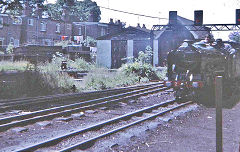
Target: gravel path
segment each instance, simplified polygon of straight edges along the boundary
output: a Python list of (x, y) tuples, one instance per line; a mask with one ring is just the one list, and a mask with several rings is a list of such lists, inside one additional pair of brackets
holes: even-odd
[[(146, 130), (142, 130), (144, 133), (139, 133), (139, 135), (132, 135), (128, 137), (126, 143), (117, 142), (103, 151), (114, 151), (133, 152), (137, 151), (142, 152), (216, 152), (216, 139), (215, 108), (206, 108), (201, 106), (197, 110), (193, 111), (181, 116), (179, 116), (172, 120), (167, 122), (161, 122), (154, 128), (147, 130), (148, 132), (146, 134)], [(240, 130), (240, 102), (236, 106), (231, 109), (223, 109), (223, 152), (239, 152)], [(91, 149), (91, 151), (96, 151), (96, 149)]]

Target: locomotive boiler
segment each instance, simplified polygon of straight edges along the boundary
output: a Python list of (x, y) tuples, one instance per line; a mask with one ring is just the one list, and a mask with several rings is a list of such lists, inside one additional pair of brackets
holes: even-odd
[(181, 101), (187, 99), (192, 99), (196, 101), (210, 100), (214, 102), (214, 98), (215, 76), (219, 75), (223, 76), (223, 96), (226, 97), (230, 96), (235, 90), (236, 83), (240, 77), (240, 59), (239, 44), (231, 42), (223, 42), (220, 38), (216, 42), (209, 44), (202, 41), (198, 42), (190, 41), (185, 41), (178, 49), (170, 51), (167, 58), (168, 69), (167, 70), (168, 81), (165, 81), (165, 86), (174, 88), (176, 100)]

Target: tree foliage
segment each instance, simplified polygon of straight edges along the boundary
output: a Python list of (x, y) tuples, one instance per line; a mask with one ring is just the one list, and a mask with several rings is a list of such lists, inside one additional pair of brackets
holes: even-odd
[(53, 19), (60, 20), (62, 16), (64, 13), (64, 9), (70, 10), (69, 11), (70, 15), (76, 16), (78, 20), (83, 21), (87, 21), (90, 14), (91, 14), (97, 18), (94, 20), (98, 21), (101, 19), (100, 16), (101, 12), (99, 7), (96, 2), (92, 2), (91, 0), (78, 1), (72, 0), (68, 1), (64, 0), (56, 0), (58, 1), (54, 4), (47, 4), (47, 7), (48, 13)]
[(240, 33), (238, 32), (231, 32), (229, 35), (229, 39), (232, 41), (236, 42), (240, 42)]
[(56, 20), (61, 20), (64, 13), (64, 9), (66, 9), (69, 11), (69, 15), (73, 15), (74, 16), (80, 21), (87, 21), (90, 14), (91, 14), (95, 17), (94, 20), (98, 22), (101, 18), (100, 19), (101, 12), (99, 7), (96, 2), (94, 2), (91, 0), (85, 0), (81, 1), (73, 0), (57, 0), (55, 4), (45, 4), (43, 3), (47, 0), (0, 0), (0, 13), (7, 13), (13, 16), (20, 15), (21, 15), (23, 9), (25, 4), (27, 4), (34, 9), (38, 7), (42, 8), (47, 12), (50, 17)]
[(14, 16), (19, 15), (21, 15), (22, 10), (24, 6), (24, 4), (28, 4), (29, 5), (33, 8), (40, 7), (44, 7), (44, 5), (43, 5), (45, 1), (46, 0), (0, 0), (0, 13), (7, 13)]

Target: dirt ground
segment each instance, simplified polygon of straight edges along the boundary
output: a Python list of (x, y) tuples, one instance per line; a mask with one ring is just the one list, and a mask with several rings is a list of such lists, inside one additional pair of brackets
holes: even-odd
[[(145, 136), (132, 136), (127, 144), (121, 145), (121, 144), (110, 147), (110, 151), (124, 151), (155, 152), (216, 152), (216, 129), (215, 108), (208, 108), (201, 106), (196, 110), (188, 113), (183, 116), (179, 116), (174, 119), (159, 125), (156, 128), (148, 130)], [(223, 109), (223, 152), (239, 152), (240, 132), (240, 103), (239, 103), (231, 109)]]

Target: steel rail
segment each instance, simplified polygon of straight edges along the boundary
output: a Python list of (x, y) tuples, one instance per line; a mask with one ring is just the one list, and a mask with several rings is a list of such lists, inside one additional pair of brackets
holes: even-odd
[[(152, 110), (175, 102), (175, 100), (168, 100), (168, 101), (144, 108), (124, 115), (107, 120), (88, 127), (81, 129), (75, 131), (70, 133), (67, 133), (64, 135), (59, 136), (36, 144), (31, 145), (27, 147), (17, 150), (18, 152), (29, 151), (33, 151), (43, 147), (50, 146), (58, 143), (67, 138), (69, 138), (95, 129), (98, 130), (106, 125), (111, 124), (115, 122), (117, 122), (121, 120), (125, 120), (134, 116), (136, 116), (143, 113), (152, 111)], [(63, 151), (67, 151), (73, 149), (74, 149), (80, 145), (82, 145), (90, 142), (108, 135), (113, 133), (117, 131), (116, 129), (115, 131), (111, 133), (109, 132), (104, 135), (101, 135), (101, 137), (96, 137), (91, 139), (87, 141), (82, 142), (73, 146), (63, 149), (61, 150)], [(139, 123), (142, 122), (143, 122), (143, 118), (141, 122), (139, 119), (138, 123), (132, 124), (134, 123), (129, 124), (128, 126), (122, 127), (120, 128), (124, 129)], [(160, 112), (151, 117), (152, 118), (156, 117), (162, 114), (164, 114), (164, 112)], [(174, 108), (164, 111), (170, 111)], [(148, 119), (144, 118), (144, 121), (146, 120)], [(119, 128), (118, 131), (120, 131)]]
[(8, 101), (7, 100), (3, 102), (0, 101), (0, 111), (10, 108), (17, 107), (30, 104), (34, 104), (38, 103), (47, 102), (51, 101), (52, 102), (60, 100), (68, 100), (75, 99), (80, 97), (84, 97), (94, 95), (96, 95), (101, 94), (99, 95), (106, 94), (115, 93), (127, 91), (136, 89), (137, 88), (145, 87), (153, 85), (162, 84), (162, 82), (157, 82), (159, 83), (154, 83), (141, 85), (125, 87), (118, 88), (105, 90), (99, 91), (93, 91), (81, 93), (62, 94), (46, 96), (35, 97), (31, 98), (24, 99), (20, 98), (21, 99), (15, 99)]
[[(50, 119), (61, 116), (65, 116), (69, 115), (73, 113), (79, 112), (85, 109), (91, 108), (97, 106), (101, 106), (112, 103), (122, 101), (120, 100), (125, 100), (135, 98), (152, 93), (158, 92), (161, 91), (165, 90), (168, 88), (163, 88), (153, 87), (150, 89), (141, 89), (142, 91), (146, 91), (142, 93), (134, 92), (139, 94), (128, 95), (130, 96), (124, 96), (124, 97), (111, 100), (107, 101), (103, 100), (103, 102), (87, 102), (87, 104), (83, 104), (82, 107), (78, 107), (67, 110), (63, 110), (58, 112), (53, 113), (53, 112), (49, 114), (37, 116), (35, 117), (26, 118), (26, 119), (23, 118), (19, 120), (19, 118), (12, 122), (7, 123), (3, 124), (0, 125), (0, 131), (4, 131), (10, 128), (18, 126), (23, 126), (28, 124), (32, 124), (36, 122), (45, 120)], [(6, 119), (3, 120), (7, 121)], [(150, 90), (153, 89), (152, 91)], [(90, 104), (92, 105), (89, 105)]]
[(118, 128), (112, 130), (108, 132), (104, 133), (100, 135), (87, 140), (81, 142), (74, 145), (68, 147), (58, 151), (60, 152), (64, 152), (71, 151), (80, 147), (81, 146), (85, 149), (87, 144), (92, 143), (99, 139), (110, 135), (118, 132), (128, 128), (132, 126), (136, 125), (145, 121), (150, 120), (159, 116), (166, 114), (166, 113), (180, 108), (192, 103), (192, 101), (189, 101), (189, 102), (181, 104), (172, 108), (165, 110), (147, 117), (136, 121), (131, 123)]

